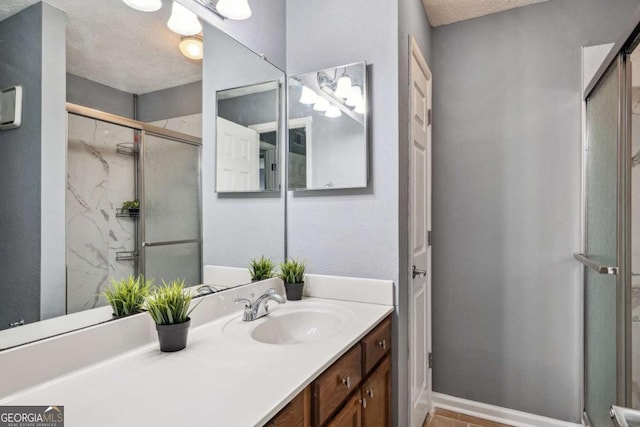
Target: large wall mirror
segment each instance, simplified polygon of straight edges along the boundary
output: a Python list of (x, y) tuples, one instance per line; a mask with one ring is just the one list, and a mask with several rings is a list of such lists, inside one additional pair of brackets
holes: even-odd
[(367, 107), (367, 81), (366, 64), (362, 62), (289, 77), (289, 103), (288, 128), (289, 136), (288, 159), (288, 190), (307, 190), (361, 188), (367, 187), (368, 177)]
[[(159, 282), (177, 277), (186, 278), (189, 285), (211, 284), (213, 291), (250, 282), (246, 267), (250, 259), (265, 255), (277, 262), (284, 259), (284, 199), (278, 191), (249, 199), (214, 193), (217, 91), (268, 82), (272, 89), (284, 85), (285, 74), (220, 30), (204, 22), (201, 34), (188, 39), (167, 28), (172, 3), (164, 0), (162, 9), (150, 14), (132, 10), (123, 1), (81, 0), (19, 0), (0, 5), (0, 89), (22, 84), (24, 90), (22, 127), (0, 133), (0, 196), (5, 201), (0, 208), (0, 270), (4, 275), (0, 287), (0, 350), (64, 332), (111, 320), (111, 310), (100, 295), (112, 280), (143, 273)], [(275, 90), (278, 101), (272, 102), (272, 116), (261, 123), (278, 122), (283, 97)], [(258, 174), (266, 190), (281, 185), (279, 177)], [(275, 136), (261, 128), (279, 156), (281, 128)], [(140, 200), (139, 211), (125, 209), (123, 202)]]

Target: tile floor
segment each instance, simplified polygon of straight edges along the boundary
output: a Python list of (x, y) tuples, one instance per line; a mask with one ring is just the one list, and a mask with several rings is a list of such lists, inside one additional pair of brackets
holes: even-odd
[(429, 415), (422, 427), (512, 427), (505, 424), (499, 423), (478, 418), (438, 408), (436, 408), (433, 413)]

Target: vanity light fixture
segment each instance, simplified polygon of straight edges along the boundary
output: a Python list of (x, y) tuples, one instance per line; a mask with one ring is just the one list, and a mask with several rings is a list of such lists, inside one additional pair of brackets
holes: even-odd
[(363, 102), (356, 106), (356, 107), (353, 111), (356, 113), (361, 114), (365, 114), (366, 110), (365, 104), (364, 101)]
[(162, 6), (162, 0), (122, 0), (126, 5), (136, 10), (144, 12), (154, 12), (159, 10)]
[(336, 106), (333, 105), (329, 107), (325, 114), (325, 117), (330, 118), (337, 118), (341, 116), (342, 116), (342, 111), (341, 113), (340, 109)]
[(345, 99), (349, 97), (352, 85), (351, 79), (346, 73), (346, 68), (341, 76), (337, 81), (335, 92), (335, 96), (341, 98)]
[(362, 91), (360, 87), (356, 85), (355, 85), (350, 88), (349, 95), (346, 100), (346, 105), (350, 107), (356, 107), (364, 102), (362, 95)]
[(303, 104), (308, 105), (316, 103), (318, 96), (315, 92), (305, 85), (303, 85), (302, 88), (302, 93), (299, 102)]
[(171, 15), (167, 23), (168, 28), (175, 33), (186, 36), (192, 36), (198, 34), (202, 31), (202, 26), (196, 14), (195, 14), (182, 5), (173, 0)]
[(323, 112), (327, 111), (330, 107), (329, 101), (323, 97), (319, 96), (316, 102), (313, 107), (313, 111)]
[(183, 36), (180, 41), (179, 46), (180, 51), (183, 55), (189, 59), (194, 60), (202, 60), (203, 56), (203, 38), (197, 35), (195, 36)]
[(247, 0), (218, 0), (216, 7), (217, 11), (222, 15), (227, 18), (235, 20), (244, 20), (249, 18), (252, 13)]

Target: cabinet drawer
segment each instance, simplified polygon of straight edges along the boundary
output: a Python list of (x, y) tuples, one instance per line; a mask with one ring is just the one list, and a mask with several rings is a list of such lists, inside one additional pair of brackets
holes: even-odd
[(376, 364), (391, 348), (391, 319), (390, 317), (386, 319), (365, 337), (361, 342), (364, 356), (363, 361), (363, 366), (365, 375), (370, 372), (370, 371)]
[(358, 387), (362, 377), (361, 367), (362, 359), (361, 347), (356, 345), (324, 372), (318, 379), (314, 381), (312, 388), (313, 392), (313, 418), (315, 426), (319, 426), (325, 423), (330, 416), (338, 409), (349, 395)]

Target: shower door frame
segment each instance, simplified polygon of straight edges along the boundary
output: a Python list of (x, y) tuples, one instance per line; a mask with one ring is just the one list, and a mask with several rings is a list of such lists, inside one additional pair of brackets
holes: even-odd
[[(147, 134), (199, 147), (198, 164), (198, 208), (199, 212), (198, 223), (198, 239), (189, 239), (189, 243), (199, 243), (199, 282), (202, 282), (203, 271), (202, 204), (202, 150), (202, 139), (200, 138), (135, 120), (72, 103), (66, 103), (66, 109), (68, 113), (117, 125), (132, 129), (138, 136), (137, 170), (135, 176), (135, 187), (136, 195), (139, 200), (144, 200), (144, 155), (143, 151), (144, 139)], [(145, 272), (144, 252), (145, 230), (144, 213), (139, 217), (135, 232), (136, 249), (139, 254), (136, 269), (138, 273), (144, 276)]]
[[(617, 266), (616, 283), (616, 377), (616, 406), (631, 407), (632, 396), (631, 365), (632, 348), (631, 342), (631, 169), (631, 68), (630, 53), (639, 42), (636, 37), (640, 32), (640, 26), (636, 25), (624, 41), (615, 45), (584, 92), (583, 102), (585, 107), (582, 150), (582, 245), (584, 254), (587, 237), (587, 172), (588, 142), (586, 131), (586, 107), (588, 98), (598, 90), (605, 77), (617, 67), (618, 92), (617, 113), (618, 117), (617, 150), (617, 164), (616, 255)], [(592, 426), (585, 408), (587, 388), (587, 338), (585, 329), (587, 314), (585, 309), (583, 313), (583, 386), (582, 417), (583, 425)], [(586, 268), (595, 268), (583, 259), (579, 259)], [(585, 278), (583, 269), (583, 290)]]

